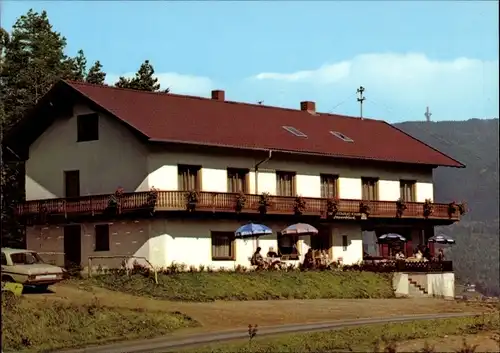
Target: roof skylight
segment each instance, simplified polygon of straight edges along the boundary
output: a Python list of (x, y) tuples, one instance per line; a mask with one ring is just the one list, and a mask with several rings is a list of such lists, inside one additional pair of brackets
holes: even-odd
[(339, 132), (335, 131), (330, 131), (331, 134), (336, 137), (346, 142), (354, 142), (354, 140), (343, 134)]
[(282, 126), (285, 130), (298, 137), (303, 137), (307, 138), (307, 135), (299, 130), (291, 126)]

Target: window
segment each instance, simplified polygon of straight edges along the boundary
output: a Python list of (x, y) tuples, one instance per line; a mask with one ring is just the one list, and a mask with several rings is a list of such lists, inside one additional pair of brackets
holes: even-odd
[(346, 142), (355, 142), (352, 139), (341, 133), (336, 131), (330, 131), (331, 134), (336, 137)]
[(228, 187), (227, 189), (229, 193), (240, 193), (238, 192), (248, 193), (248, 181), (249, 169), (241, 169), (227, 168), (227, 179)]
[(178, 189), (182, 191), (190, 191), (194, 190), (199, 191), (201, 188), (199, 177), (201, 166), (178, 165)]
[(307, 138), (307, 135), (299, 130), (291, 126), (282, 126), (283, 128), (284, 129), (294, 135), (294, 136)]
[(337, 196), (338, 184), (338, 176), (334, 175), (321, 174), (321, 197), (324, 198), (336, 198)]
[(233, 232), (211, 232), (212, 248), (212, 260), (235, 260), (235, 237)]
[(347, 251), (348, 245), (348, 237), (347, 235), (343, 235), (342, 238), (342, 243), (343, 251)]
[(278, 250), (281, 255), (289, 256), (290, 259), (298, 259), (300, 255), (298, 248), (298, 235), (283, 235), (279, 232), (277, 235)]
[(416, 181), (402, 180), (400, 182), (400, 196), (404, 201), (411, 202), (415, 202), (416, 198), (415, 194), (417, 193), (415, 192), (416, 186)]
[(80, 171), (77, 170), (73, 171), (66, 171), (64, 172), (65, 188), (65, 197), (67, 198), (80, 197), (80, 185), (79, 172)]
[(110, 249), (109, 228), (109, 224), (97, 224), (99, 225), (95, 225), (95, 251), (109, 251)]
[(295, 196), (296, 194), (295, 175), (297, 175), (293, 172), (276, 172), (277, 180), (277, 195), (280, 196)]
[(92, 114), (77, 115), (77, 142), (94, 141), (99, 139), (99, 117), (97, 113), (90, 113)]
[(374, 178), (362, 178), (362, 199), (365, 200), (378, 200), (378, 179)]
[(1, 265), (7, 265), (7, 259), (5, 253), (2, 252), (1, 255)]

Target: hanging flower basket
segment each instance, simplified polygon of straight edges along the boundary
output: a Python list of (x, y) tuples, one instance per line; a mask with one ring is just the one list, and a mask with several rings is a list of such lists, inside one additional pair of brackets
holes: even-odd
[(434, 206), (431, 200), (432, 199), (426, 199), (423, 206), (423, 216), (426, 218), (430, 217), (433, 213), (434, 209)]
[(362, 202), (360, 202), (359, 207), (359, 212), (365, 214), (367, 216), (369, 216), (371, 209), (369, 205)]
[(260, 195), (260, 196), (258, 204), (258, 209), (261, 214), (266, 214), (268, 209), (271, 205), (270, 197), (271, 199), (270, 193), (265, 192)]
[(306, 210), (307, 209), (307, 205), (305, 200), (304, 198), (300, 196), (296, 196), (294, 202), (294, 213), (299, 216), (303, 214)]
[(199, 194), (197, 191), (193, 190), (191, 191), (190, 191), (185, 194), (186, 202), (186, 207), (187, 211), (191, 212), (195, 210), (196, 206), (199, 201)]
[(458, 211), (458, 206), (454, 200), (453, 202), (449, 203), (448, 206), (447, 210), (449, 218), (452, 218), (454, 214)]
[(467, 207), (465, 202), (464, 202), (457, 204), (457, 208), (459, 213), (461, 216), (467, 213)]
[(149, 190), (149, 191), (147, 195), (147, 206), (151, 208), (154, 208), (156, 205), (158, 197), (158, 192), (159, 190), (153, 187)]
[(337, 214), (338, 210), (339, 203), (339, 199), (335, 198), (330, 198), (326, 200), (327, 205), (326, 212), (327, 213), (327, 217), (333, 217)]
[(241, 212), (245, 206), (246, 204), (246, 195), (241, 191), (236, 195), (235, 204), (235, 209), (237, 213)]
[(396, 216), (397, 218), (401, 218), (403, 215), (405, 210), (407, 210), (407, 206), (405, 200), (404, 200), (401, 198), (399, 198), (396, 202)]
[(122, 187), (118, 187), (115, 192), (114, 194), (110, 195), (109, 199), (108, 200), (108, 209), (113, 210), (113, 211), (118, 213), (120, 212), (120, 208), (121, 200), (124, 194), (124, 190)]

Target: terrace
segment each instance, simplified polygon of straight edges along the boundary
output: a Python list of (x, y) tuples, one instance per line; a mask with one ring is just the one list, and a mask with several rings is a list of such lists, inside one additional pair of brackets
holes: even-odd
[(18, 205), (16, 211), (18, 216), (31, 216), (43, 214), (50, 215), (94, 215), (104, 213), (112, 209), (118, 214), (134, 212), (147, 209), (158, 212), (179, 211), (191, 210), (197, 212), (256, 214), (261, 213), (275, 215), (294, 215), (315, 216), (324, 219), (338, 219), (351, 220), (373, 218), (431, 219), (452, 222), (460, 220), (460, 215), (459, 211), (451, 212), (449, 204), (441, 203), (431, 203), (432, 212), (424, 212), (429, 205), (417, 202), (407, 202), (405, 211), (399, 212), (397, 201), (374, 201), (343, 199), (332, 200), (321, 198), (293, 197), (227, 193), (175, 191), (150, 191), (148, 192), (120, 193), (102, 195), (84, 196), (76, 198), (33, 200)]

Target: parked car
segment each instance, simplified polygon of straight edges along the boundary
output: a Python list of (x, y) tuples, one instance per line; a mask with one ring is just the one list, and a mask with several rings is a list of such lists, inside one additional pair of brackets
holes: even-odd
[(61, 267), (45, 263), (41, 258), (37, 252), (23, 249), (5, 248), (1, 248), (1, 278), (2, 282), (13, 282), (22, 284), (28, 286), (33, 286), (42, 289), (46, 289), (50, 286), (63, 280), (64, 271)]

